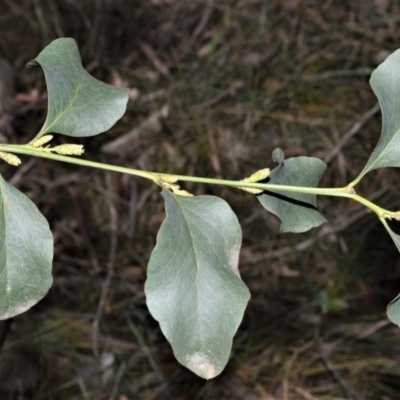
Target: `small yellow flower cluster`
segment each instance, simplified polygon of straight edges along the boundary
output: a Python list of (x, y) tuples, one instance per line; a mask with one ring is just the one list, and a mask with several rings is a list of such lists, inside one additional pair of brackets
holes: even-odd
[(13, 154), (0, 151), (0, 158), (9, 164), (15, 166), (17, 166), (21, 164), (21, 162), (20, 158)]
[(30, 143), (30, 145), (36, 149), (48, 152), (53, 152), (57, 153), (61, 155), (83, 155), (84, 151), (83, 145), (73, 144), (63, 144), (58, 146), (52, 147), (46, 146), (48, 147), (42, 147), (53, 139), (53, 135), (46, 135)]
[(180, 189), (180, 185), (174, 184), (179, 180), (176, 176), (168, 174), (159, 174), (157, 178), (156, 183), (160, 185), (162, 187), (171, 190), (174, 194), (186, 197), (192, 197), (193, 195), (185, 190)]
[[(241, 182), (254, 183), (256, 183), (265, 179), (270, 175), (270, 170), (269, 168), (266, 168), (259, 170), (252, 174), (251, 176), (241, 180)], [(252, 188), (241, 187), (239, 188), (243, 190), (253, 194), (260, 194), (264, 191), (262, 189)]]

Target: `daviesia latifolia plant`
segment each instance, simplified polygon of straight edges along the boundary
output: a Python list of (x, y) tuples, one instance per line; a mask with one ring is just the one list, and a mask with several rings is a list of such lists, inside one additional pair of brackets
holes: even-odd
[[(272, 160), (277, 166), (273, 169), (263, 168), (243, 180), (223, 180), (146, 171), (93, 162), (78, 158), (83, 152), (82, 146), (77, 144), (50, 145), (54, 134), (76, 137), (94, 136), (107, 130), (125, 113), (129, 90), (108, 85), (95, 79), (83, 69), (77, 45), (73, 39), (64, 38), (53, 41), (28, 66), (39, 65), (44, 71), (48, 92), (48, 113), (41, 131), (27, 144), (0, 144), (0, 158), (13, 165), (20, 165), (20, 160), (16, 154), (35, 156), (80, 165), (135, 175), (149, 180), (160, 187), (165, 204), (166, 216), (157, 237), (157, 243), (149, 260), (145, 290), (148, 308), (171, 345), (178, 361), (201, 377), (209, 380), (221, 373), (229, 359), (233, 337), (242, 319), (250, 294), (239, 273), (238, 264), (242, 235), (238, 219), (228, 204), (222, 198), (208, 195), (194, 196), (179, 187), (180, 182), (188, 181), (227, 186), (248, 192), (257, 198), (263, 207), (281, 219), (281, 232), (304, 232), (320, 225), (326, 221), (317, 208), (316, 195), (346, 197), (358, 201), (376, 214), (400, 251), (400, 236), (387, 225), (390, 219), (400, 220), (400, 211), (389, 211), (356, 194), (356, 186), (367, 173), (379, 168), (400, 166), (400, 49), (389, 56), (372, 74), (370, 83), (379, 101), (383, 116), (383, 127), (380, 139), (360, 174), (344, 188), (318, 188), (319, 181), (326, 169), (326, 164), (318, 158), (303, 156), (287, 159), (279, 148), (273, 151)], [(28, 310), (45, 296), (52, 284), (53, 238), (47, 221), (29, 198), (9, 184), (0, 175), (0, 319), (9, 319)], [(400, 295), (388, 305), (387, 314), (391, 321), (400, 325)]]

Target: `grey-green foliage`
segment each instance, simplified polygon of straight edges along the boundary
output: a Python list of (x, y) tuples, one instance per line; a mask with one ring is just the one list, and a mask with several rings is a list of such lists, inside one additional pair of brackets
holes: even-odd
[[(277, 216), (281, 221), (281, 232), (304, 232), (325, 222), (326, 220), (319, 212), (317, 208), (316, 199), (315, 195), (296, 193), (279, 193), (271, 191), (265, 191), (261, 194), (257, 196), (261, 204), (268, 210)], [(279, 166), (272, 171), (268, 179), (268, 183), (291, 186), (313, 187), (317, 187), (322, 176), (326, 169), (326, 164), (318, 158), (308, 157), (298, 157), (284, 160), (284, 154), (279, 148), (273, 151), (273, 157), (274, 161), (278, 162)]]
[(382, 131), (380, 139), (358, 179), (362, 177), (368, 172), (378, 168), (387, 167), (400, 167), (400, 50), (397, 50), (386, 59), (371, 75), (370, 83), (379, 101), (381, 107), (383, 120), (382, 125)]
[[(238, 259), (242, 236), (236, 216), (225, 201), (215, 196), (182, 197), (173, 185), (179, 177), (169, 176), (171, 181), (162, 181), (162, 174), (145, 173), (157, 183), (165, 187), (162, 193), (165, 201), (167, 215), (158, 235), (156, 247), (151, 255), (145, 289), (150, 312), (158, 321), (178, 360), (201, 377), (211, 379), (222, 371), (229, 359), (233, 337), (241, 321), (250, 293), (238, 274)], [(43, 297), (51, 285), (52, 238), (47, 222), (27, 197), (9, 185), (0, 177), (0, 319), (5, 319), (24, 312)], [(128, 90), (106, 85), (90, 76), (82, 67), (78, 49), (73, 39), (58, 39), (45, 48), (31, 64), (38, 64), (44, 69), (49, 95), (48, 116), (38, 137), (53, 132), (71, 136), (91, 136), (107, 130), (123, 115), (128, 98)], [(382, 107), (383, 119), (382, 135), (365, 168), (356, 180), (334, 194), (346, 197), (356, 196), (352, 187), (368, 172), (378, 167), (400, 167), (400, 51), (396, 51), (372, 74), (371, 83)], [(274, 190), (264, 192), (257, 196), (262, 205), (280, 218), (282, 232), (304, 232), (326, 221), (316, 208), (316, 195)], [(273, 152), (273, 159), (279, 164), (266, 180), (269, 184), (316, 188), (326, 168), (324, 162), (314, 157), (298, 157), (285, 160), (283, 152), (278, 149)], [(400, 213), (389, 213), (358, 196), (358, 200), (376, 212), (400, 251), (400, 237), (389, 228), (385, 218), (400, 218)], [(400, 326), (400, 295), (388, 307), (388, 317)], [(50, 157), (47, 149), (35, 149), (35, 155)], [(3, 145), (3, 151), (18, 152), (18, 146)], [(338, 308), (347, 304), (336, 302), (324, 302)], [(102, 164), (91, 162), (91, 166), (106, 167)], [(71, 158), (63, 157), (63, 161), (74, 162)], [(333, 189), (325, 189), (325, 194), (331, 194)], [(23, 149), (31, 154), (33, 147)], [(166, 187), (176, 191), (172, 194)]]
[(395, 324), (399, 326), (400, 326), (400, 293), (395, 299), (390, 302), (387, 308), (387, 315), (390, 320)]
[[(394, 323), (400, 326), (400, 295), (399, 295), (388, 305), (387, 310), (387, 314), (389, 319)], [(389, 226), (385, 220), (382, 220), (383, 224), (394, 242), (396, 246), (400, 253), (400, 235), (396, 234)]]
[(225, 201), (215, 196), (185, 197), (173, 194), (164, 189), (162, 193), (165, 200), (167, 216), (158, 234), (156, 247), (152, 253), (148, 268), (148, 276), (145, 289), (149, 310), (160, 323), (163, 333), (172, 345), (176, 358), (184, 365), (200, 376), (207, 379), (213, 378), (222, 371), (229, 359), (233, 337), (242, 319), (245, 308), (250, 296), (247, 288), (239, 276), (238, 261), (242, 238), (241, 229), (236, 216)]
[[(22, 193), (10, 185), (0, 176), (0, 319), (6, 319), (25, 312), (45, 296), (52, 284), (52, 275), (53, 239), (47, 221), (32, 202)], [(48, 90), (48, 114), (44, 125), (38, 137), (50, 132), (55, 132), (71, 136), (89, 136), (98, 134), (110, 128), (125, 112), (128, 96), (128, 90), (107, 85), (95, 79), (83, 69), (77, 45), (73, 39), (58, 39), (45, 48), (30, 65), (40, 64), (44, 72)]]
[(53, 238), (48, 223), (32, 201), (22, 193), (9, 184), (0, 176), (0, 319), (6, 319), (22, 313), (29, 309), (45, 296), (52, 284), (52, 278)]
[[(375, 169), (385, 167), (400, 167), (400, 49), (392, 54), (372, 73), (370, 83), (379, 101), (382, 112), (382, 133), (379, 141), (369, 158), (369, 160), (357, 179), (357, 181), (369, 172)], [(389, 305), (387, 309), (387, 313), (390, 320), (395, 324), (400, 325), (400, 303), (398, 295)], [(400, 252), (400, 236), (392, 231), (384, 219), (382, 221), (385, 227), (395, 244)]]
[(125, 112), (128, 99), (128, 89), (120, 88), (105, 84), (91, 76), (82, 66), (78, 48), (74, 40), (65, 38), (55, 40), (49, 45), (32, 61), (27, 65), (32, 66), (38, 63), (42, 68), (45, 75), (48, 93), (48, 112), (46, 120), (40, 132), (40, 136), (49, 133), (59, 133), (70, 136), (79, 137), (96, 135), (109, 129)]
[[(396, 246), (400, 253), (400, 235), (396, 234), (390, 227), (386, 226), (388, 232), (394, 242)], [(387, 225), (386, 223), (385, 225)]]

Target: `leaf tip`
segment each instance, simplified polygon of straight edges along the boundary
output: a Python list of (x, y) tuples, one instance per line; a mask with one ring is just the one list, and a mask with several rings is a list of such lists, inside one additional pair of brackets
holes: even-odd
[(285, 157), (284, 153), (281, 148), (277, 148), (273, 150), (272, 154), (272, 158), (276, 163), (281, 164), (283, 163)]
[(28, 69), (38, 67), (38, 63), (34, 60), (29, 61), (26, 65), (26, 68), (30, 68)]
[(197, 352), (187, 356), (185, 362), (186, 366), (195, 373), (201, 377), (208, 380), (213, 378), (217, 376), (220, 372), (216, 367), (211, 361), (207, 355), (201, 352)]

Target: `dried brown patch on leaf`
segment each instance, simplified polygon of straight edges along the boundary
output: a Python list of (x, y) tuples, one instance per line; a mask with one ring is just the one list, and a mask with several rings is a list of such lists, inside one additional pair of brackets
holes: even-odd
[(186, 359), (186, 363), (189, 369), (190, 369), (199, 375), (206, 379), (211, 379), (218, 375), (216, 367), (205, 353), (197, 352), (190, 355)]

